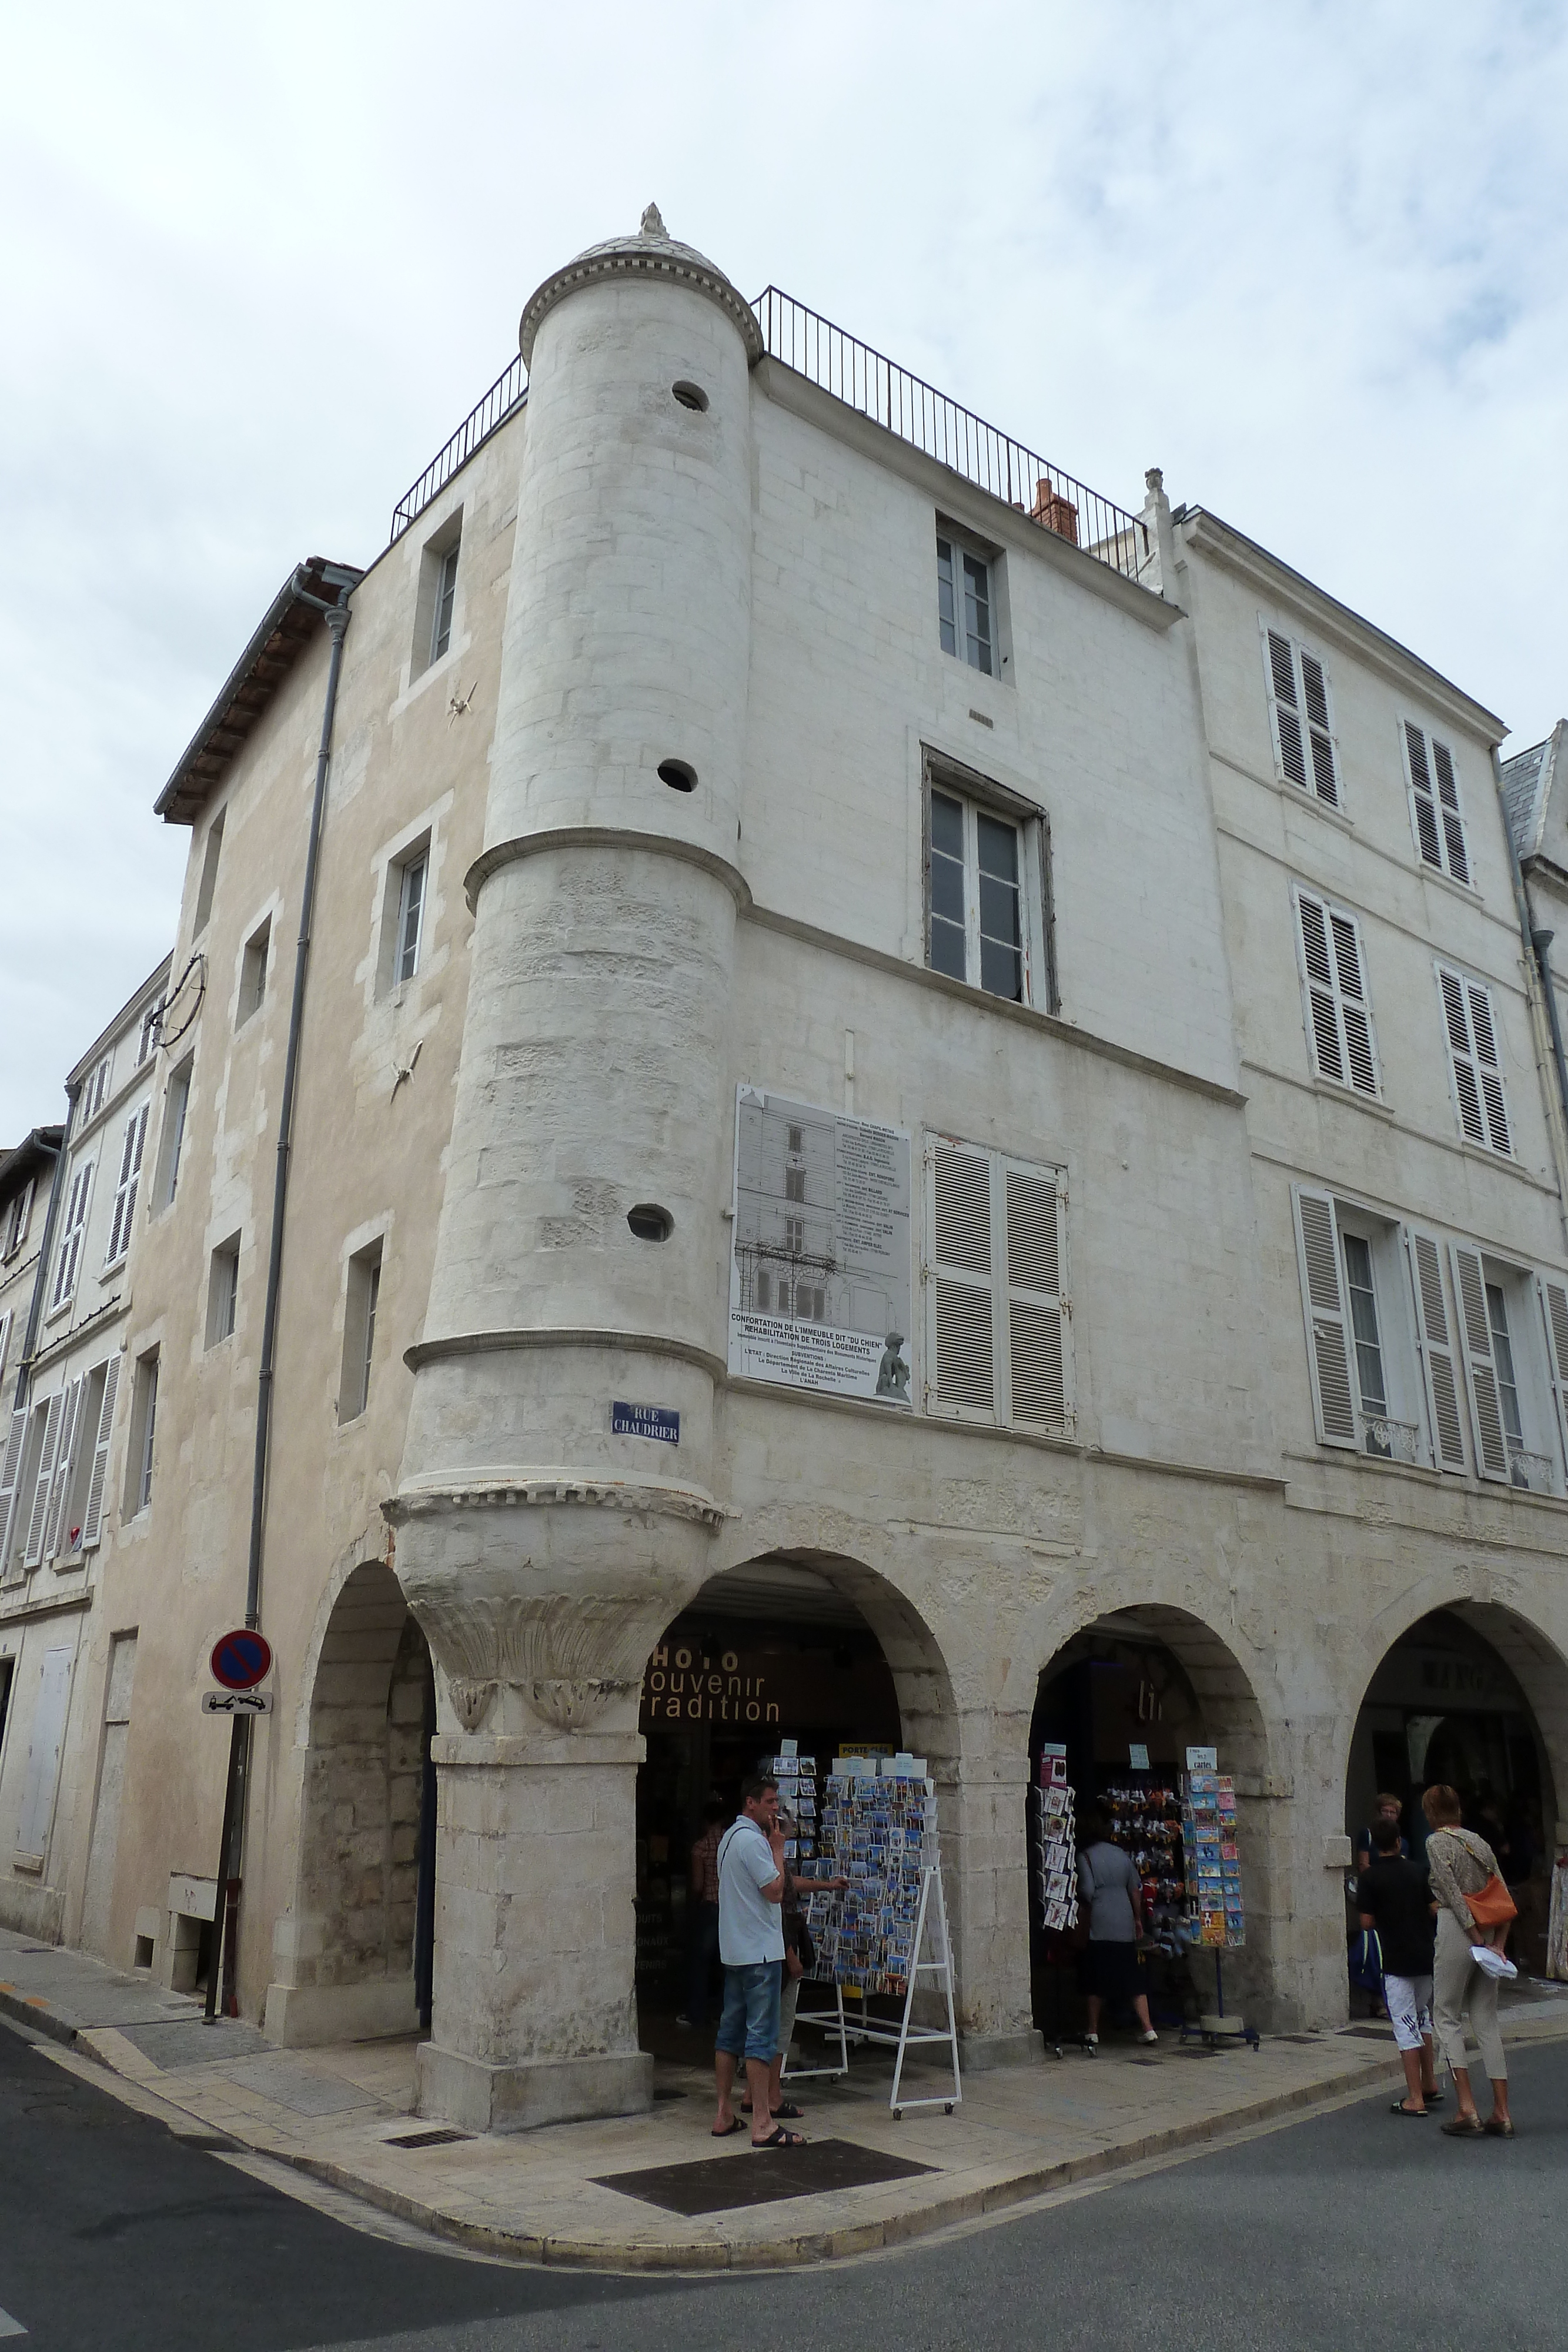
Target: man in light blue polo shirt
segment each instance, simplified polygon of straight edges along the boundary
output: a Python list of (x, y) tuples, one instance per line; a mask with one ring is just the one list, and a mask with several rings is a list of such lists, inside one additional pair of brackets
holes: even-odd
[(720, 1842), (718, 1851), (720, 1958), (726, 1971), (724, 2005), (716, 2044), (717, 2112), (713, 2137), (729, 2137), (745, 2127), (733, 2110), (732, 2095), (737, 2063), (744, 2057), (752, 2103), (751, 2146), (780, 2148), (805, 2146), (803, 2137), (774, 2124), (768, 2104), (770, 2063), (779, 2045), (781, 1975), (785, 1950), (781, 1907), (785, 1885), (783, 1833), (778, 1822), (778, 1783), (759, 1775), (742, 1784), (742, 1811)]

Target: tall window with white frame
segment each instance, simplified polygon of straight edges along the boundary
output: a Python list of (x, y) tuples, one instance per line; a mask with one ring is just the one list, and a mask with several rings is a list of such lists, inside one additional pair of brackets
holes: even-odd
[(1472, 883), (1456, 766), (1450, 747), (1411, 719), (1403, 720), (1402, 732), (1410, 788), (1412, 822), (1418, 853), (1423, 863), (1467, 887)]
[(1393, 1451), (1387, 1428), (1388, 1406), (1370, 1244), (1363, 1236), (1345, 1231), (1342, 1239), (1366, 1452), (1387, 1459)]
[(160, 1160), (154, 1206), (160, 1208), (170, 1205), (175, 1195), (185, 1134), (193, 1070), (193, 1055), (187, 1055), (171, 1075), (168, 1086), (160, 1148)]
[(1455, 1105), (1462, 1132), (1470, 1142), (1508, 1157), (1512, 1154), (1494, 1013), (1490, 989), (1458, 970), (1438, 963), (1436, 967), (1443, 1010)]
[(155, 1349), (137, 1360), (126, 1486), (126, 1516), (134, 1517), (148, 1507), (152, 1498), (159, 1367), (159, 1352)]
[(1489, 1280), (1484, 1286), (1503, 1430), (1510, 1457), (1512, 1484), (1526, 1488), (1531, 1482), (1521, 1458), (1526, 1447), (1515, 1362), (1504, 1291), (1500, 1284)]
[(1022, 840), (1019, 824), (933, 785), (930, 794), (929, 905), (928, 952), (931, 968), (1010, 1001), (1027, 1002)]
[(419, 968), (422, 941), (423, 915), (428, 868), (428, 850), (423, 849), (401, 866), (393, 977), (394, 985), (401, 985), (412, 979)]
[(343, 1350), (338, 1411), (340, 1425), (356, 1420), (367, 1411), (375, 1347), (382, 1267), (382, 1238), (379, 1239), (350, 1258), (347, 1272)]
[(90, 1159), (80, 1163), (73, 1174), (67, 1202), (49, 1307), (51, 1315), (68, 1306), (74, 1297), (95, 1164)]
[(455, 543), (441, 556), (436, 578), (434, 621), (429, 659), (433, 663), (443, 658), (450, 647), (460, 545)]
[(939, 532), (936, 541), (939, 634), (942, 649), (987, 675), (998, 675), (994, 629), (993, 566), (990, 561), (956, 539)]
[(209, 1349), (228, 1339), (235, 1331), (237, 1315), (238, 1270), (241, 1237), (237, 1233), (212, 1252), (205, 1344)]
[(145, 1101), (140, 1105), (128, 1122), (122, 1141), (121, 1159), (104, 1267), (116, 1265), (129, 1252), (142, 1160), (150, 1104)]

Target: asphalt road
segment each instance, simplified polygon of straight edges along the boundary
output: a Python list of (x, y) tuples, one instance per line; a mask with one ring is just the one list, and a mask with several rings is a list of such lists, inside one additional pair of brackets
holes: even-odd
[(1419, 2347), (1422, 2352), (1558, 2352), (1568, 2338), (1568, 2042), (1514, 2053), (1515, 2142), (1463, 2144), (1387, 2115), (1387, 2093), (981, 2230), (839, 2269), (707, 2282), (616, 2280), (493, 2265), (371, 2237), (246, 2176), (218, 2155), (192, 2147), (0, 2029), (0, 2308), (22, 2327), (17, 2352), (152, 2352), (210, 2346), (232, 2352), (397, 2346), (400, 2352), (1322, 2352)]

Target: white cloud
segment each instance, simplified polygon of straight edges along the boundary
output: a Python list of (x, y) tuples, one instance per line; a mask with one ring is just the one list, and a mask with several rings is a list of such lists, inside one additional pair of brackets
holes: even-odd
[(1099, 5), (632, 6), (275, 5), (264, 21), (184, 5), (122, 11), (89, 0), (68, 18), (37, 11), (11, 28), (0, 117), (0, 202), (13, 232), (0, 258), (0, 497), (8, 561), (0, 578), (0, 690), (5, 705), (2, 1142), (58, 1111), (60, 1076), (170, 942), (187, 836), (153, 820), (150, 803), (289, 565), (309, 551), (366, 562), (382, 543), (392, 502), (510, 356), (522, 300), (549, 268), (659, 201), (674, 233), (707, 249), (749, 293), (776, 281), (1127, 505), (1157, 461), (1174, 499), (1204, 502), (1407, 642), (1534, 740), (1565, 705), (1562, 386), (1568, 378), (1568, 33), (1556, 5), (1433, 9), (1394, 0), (1258, 6), (1101, 0)]

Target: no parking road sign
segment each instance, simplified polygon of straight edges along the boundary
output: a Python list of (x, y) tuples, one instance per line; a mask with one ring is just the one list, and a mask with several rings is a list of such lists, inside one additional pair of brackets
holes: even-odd
[(244, 1628), (225, 1634), (211, 1653), (210, 1664), (214, 1680), (229, 1691), (248, 1691), (261, 1682), (270, 1671), (274, 1658), (268, 1643), (257, 1630)]

